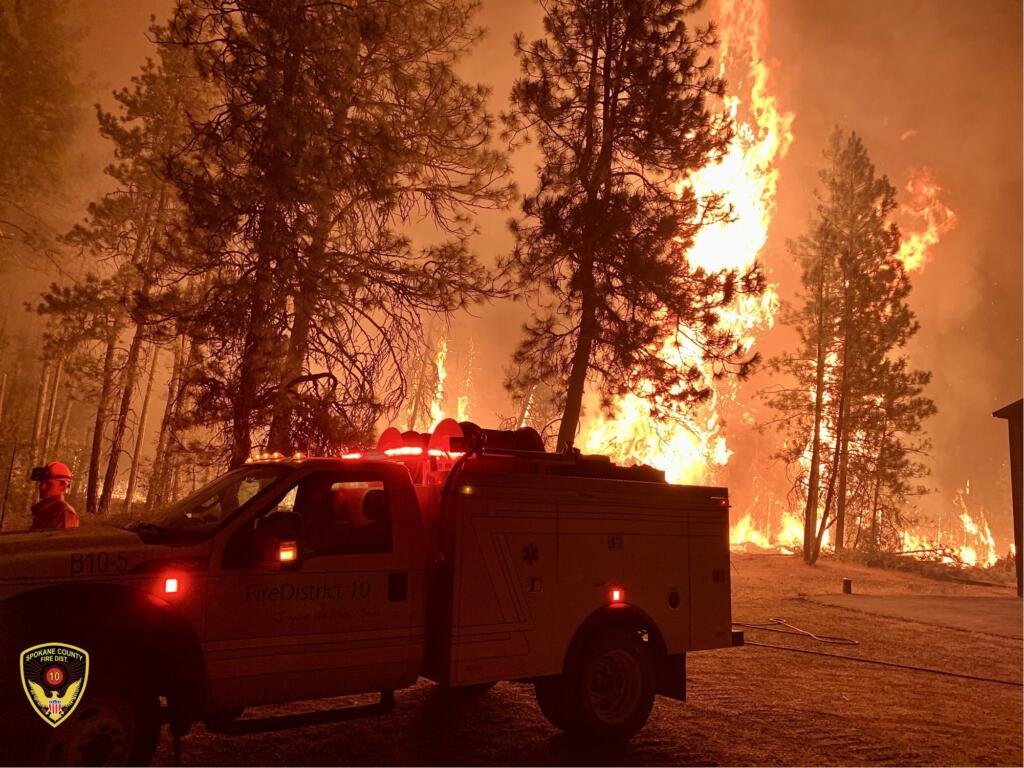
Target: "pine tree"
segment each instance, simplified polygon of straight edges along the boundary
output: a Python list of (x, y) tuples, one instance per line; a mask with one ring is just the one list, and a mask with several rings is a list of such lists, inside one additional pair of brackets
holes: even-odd
[[(919, 327), (907, 303), (911, 284), (898, 257), (901, 233), (890, 219), (896, 207), (895, 191), (885, 176), (878, 176), (859, 137), (836, 129), (829, 140), (816, 213), (807, 235), (789, 247), (802, 269), (803, 293), (799, 309), (788, 309), (783, 320), (797, 329), (801, 343), (797, 353), (773, 359), (772, 366), (795, 382), (793, 388), (773, 388), (767, 397), (789, 429), (789, 439), (779, 455), (791, 465), (806, 463), (804, 558), (812, 564), (818, 557), (825, 531), (834, 525), (836, 552), (846, 547), (851, 516), (857, 523), (856, 543), (861, 546), (864, 511), (875, 521), (870, 541), (876, 546), (880, 500), (890, 498), (904, 502), (914, 489), (908, 483), (924, 471), (911, 455), (927, 446), (919, 437), (922, 420), (934, 413), (934, 405), (922, 393), (930, 375), (909, 369), (899, 352)], [(887, 504), (884, 513), (899, 516), (898, 506)]]
[[(202, 74), (222, 97), (210, 118), (193, 123), (194, 142), (171, 166), (176, 185), (189, 213), (178, 234), (193, 256), (177, 265), (182, 274), (213, 274), (201, 312), (189, 317), (190, 331), (201, 343), (198, 409), (209, 421), (223, 425), (233, 465), (243, 462), (262, 433), (271, 448), (289, 452), (300, 446), (294, 425), (339, 439), (338, 426), (362, 435), (383, 411), (395, 411), (404, 393), (403, 364), (422, 339), (422, 313), (449, 313), (493, 292), (490, 278), (467, 248), (472, 227), (465, 214), (474, 207), (504, 205), (510, 194), (504, 157), (490, 149), (491, 120), (485, 109), (486, 89), (463, 82), (453, 71), (458, 58), (480, 35), (469, 23), (477, 4), (463, 0), (307, 4), (296, 0), (183, 0), (178, 6), (168, 43), (192, 52)], [(403, 233), (413, 214), (424, 215), (451, 237), (438, 245), (418, 251)]]
[(577, 429), (585, 385), (594, 384), (604, 400), (644, 387), (649, 389), (655, 415), (711, 396), (695, 360), (680, 373), (672, 355), (692, 340), (718, 375), (748, 373), (755, 359), (730, 332), (720, 326), (718, 311), (732, 302), (737, 293), (763, 290), (761, 273), (709, 272), (689, 266), (685, 254), (702, 225), (723, 213), (718, 200), (699, 200), (690, 186), (676, 184), (718, 156), (731, 140), (728, 121), (708, 108), (707, 98), (722, 96), (725, 83), (713, 73), (709, 54), (716, 41), (712, 26), (689, 28), (684, 19), (703, 4), (679, 0), (557, 0), (546, 5), (545, 38), (528, 44), (516, 38), (523, 74), (513, 87), (508, 124), (513, 137), (535, 136), (542, 155), (539, 185), (523, 202), (522, 217), (513, 224), (517, 247), (506, 265), (542, 297), (514, 358), (513, 394), (520, 399), (540, 381), (566, 390), (558, 440), (560, 450), (572, 444)]

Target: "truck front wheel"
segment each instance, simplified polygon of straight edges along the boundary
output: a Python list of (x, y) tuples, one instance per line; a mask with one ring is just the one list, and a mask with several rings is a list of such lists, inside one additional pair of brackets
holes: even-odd
[(601, 741), (620, 741), (629, 739), (645, 725), (654, 702), (654, 665), (649, 648), (637, 630), (625, 627), (610, 627), (597, 632), (567, 664), (565, 673), (561, 677), (538, 681), (536, 687), (539, 703), (544, 713), (553, 724), (573, 735)]
[(97, 686), (97, 690), (86, 690), (82, 701), (68, 720), (52, 731), (40, 746), (40, 763), (47, 765), (148, 765), (154, 753), (159, 733), (160, 718), (157, 697), (141, 691), (132, 691), (126, 686)]

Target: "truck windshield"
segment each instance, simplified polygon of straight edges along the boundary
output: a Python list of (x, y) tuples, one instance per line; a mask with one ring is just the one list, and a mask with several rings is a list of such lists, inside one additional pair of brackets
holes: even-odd
[(146, 521), (138, 521), (129, 525), (127, 529), (140, 533), (183, 533), (209, 531), (216, 527), (244, 505), (256, 497), (290, 471), (289, 467), (280, 465), (274, 466), (261, 465), (236, 469), (214, 480), (166, 508), (159, 511)]

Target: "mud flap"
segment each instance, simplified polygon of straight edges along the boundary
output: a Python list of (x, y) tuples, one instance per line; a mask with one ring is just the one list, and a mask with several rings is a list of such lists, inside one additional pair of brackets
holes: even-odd
[(668, 654), (659, 666), (656, 688), (656, 694), (680, 701), (686, 701), (686, 653)]

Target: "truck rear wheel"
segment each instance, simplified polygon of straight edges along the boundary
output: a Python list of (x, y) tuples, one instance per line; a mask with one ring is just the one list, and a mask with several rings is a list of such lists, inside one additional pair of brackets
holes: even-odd
[[(538, 700), (550, 721), (570, 734), (600, 741), (620, 741), (629, 739), (645, 725), (654, 703), (654, 666), (650, 651), (637, 630), (625, 627), (612, 627), (599, 631), (586, 643), (576, 657), (569, 660), (565, 673), (550, 683), (550, 688), (541, 693), (545, 685), (538, 686)], [(545, 711), (545, 703), (551, 712)]]

